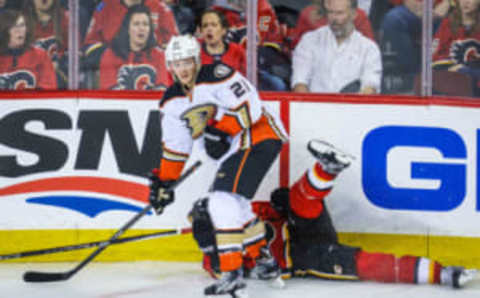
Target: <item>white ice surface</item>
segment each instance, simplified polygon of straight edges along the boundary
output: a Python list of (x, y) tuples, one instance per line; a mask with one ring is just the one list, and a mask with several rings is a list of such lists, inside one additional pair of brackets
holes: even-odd
[[(0, 297), (16, 298), (20, 297), (49, 298), (145, 298), (153, 297), (192, 298), (203, 297), (203, 288), (212, 282), (211, 278), (202, 271), (198, 263), (146, 262), (136, 263), (90, 263), (67, 281), (48, 283), (25, 283), (22, 279), (23, 273), (28, 270), (59, 272), (68, 271), (79, 263), (44, 263), (0, 264)], [(248, 280), (248, 290), (250, 297), (268, 298), (272, 297), (281, 298), (319, 298), (323, 297), (336, 298), (417, 298), (442, 298), (446, 297), (465, 298), (480, 297), (480, 279), (474, 280), (465, 289), (455, 290), (444, 286), (422, 285), (386, 284), (367, 282), (335, 281), (328, 281), (311, 278), (287, 280), (285, 289), (276, 289), (269, 287), (266, 282)]]

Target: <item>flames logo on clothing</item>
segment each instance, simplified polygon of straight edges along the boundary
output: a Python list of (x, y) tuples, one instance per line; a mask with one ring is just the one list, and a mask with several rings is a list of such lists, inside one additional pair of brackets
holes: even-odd
[(466, 39), (468, 40), (457, 41), (452, 44), (450, 51), (450, 55), (454, 60), (458, 64), (468, 64), (469, 62), (478, 61), (480, 58), (480, 44), (477, 40), (471, 39)]
[(36, 87), (36, 79), (33, 73), (29, 71), (25, 70), (20, 70), (10, 73), (6, 73), (0, 74), (0, 90), (14, 90), (31, 89)]
[(120, 68), (117, 74), (117, 85), (112, 88), (115, 90), (148, 90), (157, 89), (155, 83), (157, 78), (157, 74), (155, 70), (152, 66), (144, 64), (145, 65), (125, 65)]

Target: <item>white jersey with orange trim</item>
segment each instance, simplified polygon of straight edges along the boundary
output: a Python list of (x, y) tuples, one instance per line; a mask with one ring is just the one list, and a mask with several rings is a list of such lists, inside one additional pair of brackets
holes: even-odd
[(197, 77), (195, 85), (189, 97), (185, 92), (181, 85), (177, 82), (167, 89), (160, 103), (160, 107), (162, 114), (162, 132), (163, 154), (160, 169), (160, 178), (166, 180), (173, 180), (178, 178), (193, 148), (193, 142), (203, 136), (203, 132), (210, 118), (215, 120), (215, 127), (227, 133), (231, 138), (231, 149), (219, 160), (222, 161), (238, 150), (245, 149), (264, 140), (271, 139), (287, 140), (287, 135), (281, 121), (271, 113), (267, 109), (262, 102), (256, 89), (243, 75), (223, 63), (217, 63), (208, 65), (203, 65)]

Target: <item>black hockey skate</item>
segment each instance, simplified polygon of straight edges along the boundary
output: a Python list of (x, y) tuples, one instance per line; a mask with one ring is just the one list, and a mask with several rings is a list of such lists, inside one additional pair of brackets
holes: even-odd
[(344, 152), (335, 147), (329, 143), (322, 140), (312, 140), (308, 142), (307, 148), (309, 151), (317, 160), (322, 166), (324, 170), (328, 173), (335, 175), (339, 173), (343, 170), (348, 167), (355, 158), (351, 155)]
[(273, 257), (269, 251), (267, 247), (262, 247), (260, 251), (261, 255), (256, 261), (255, 267), (250, 270), (246, 273), (246, 277), (254, 279), (265, 280), (269, 280), (274, 279), (280, 276), (281, 271), (276, 261)]
[(270, 283), (269, 285), (274, 288), (284, 288), (285, 284), (282, 278), (281, 274), (281, 270), (278, 264), (275, 259), (271, 254), (267, 247), (263, 247), (260, 252), (262, 252), (260, 256), (256, 261), (255, 267), (248, 271), (246, 271), (245, 277), (255, 279), (269, 281)]
[(462, 267), (458, 266), (449, 266), (443, 268), (441, 272), (441, 284), (448, 285), (454, 288), (461, 288), (465, 286), (469, 282), (474, 279), (478, 272), (478, 270), (474, 269), (466, 269)]
[(246, 284), (243, 279), (243, 271), (240, 269), (236, 270), (227, 272), (222, 272), (219, 280), (218, 280), (213, 284), (204, 289), (204, 297), (221, 297), (244, 298), (248, 298), (248, 295), (246, 291)]

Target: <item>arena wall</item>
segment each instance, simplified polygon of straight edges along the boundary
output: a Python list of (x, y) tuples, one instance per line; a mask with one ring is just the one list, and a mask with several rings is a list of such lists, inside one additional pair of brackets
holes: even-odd
[[(428, 256), (447, 263), (480, 266), (480, 255), (477, 248), (480, 244), (480, 197), (478, 171), (480, 167), (480, 103), (461, 99), (341, 95), (320, 95), (281, 93), (262, 93), (262, 97), (273, 110), (279, 113), (290, 133), (290, 139), (257, 193), (256, 200), (268, 200), (270, 191), (276, 187), (293, 183), (314, 161), (305, 149), (307, 141), (313, 138), (324, 139), (354, 155), (356, 159), (350, 168), (340, 175), (327, 202), (342, 242), (361, 246), (368, 250)], [(80, 91), (76, 92), (44, 92), (0, 93), (0, 244), (0, 254), (107, 239), (121, 226), (146, 205), (148, 190), (145, 174), (159, 163), (160, 134), (158, 103), (161, 93)], [(161, 216), (147, 215), (128, 231), (127, 236), (180, 227), (188, 227), (187, 214), (193, 202), (207, 193), (217, 165), (206, 160), (200, 141), (195, 146), (190, 162), (200, 159), (207, 162), (178, 188), (176, 201)], [(96, 259), (106, 261), (149, 260), (198, 260), (200, 256), (191, 235), (187, 234), (112, 246)], [(88, 252), (83, 250), (13, 260), (18, 261), (69, 261), (82, 259)]]

